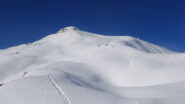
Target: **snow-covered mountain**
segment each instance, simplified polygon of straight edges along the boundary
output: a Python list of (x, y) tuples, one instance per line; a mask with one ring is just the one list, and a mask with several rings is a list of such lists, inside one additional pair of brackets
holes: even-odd
[(177, 53), (139, 39), (129, 36), (105, 36), (87, 32), (78, 29), (74, 27), (67, 27), (55, 33), (33, 43), (21, 45), (3, 50), (0, 50), (0, 100), (2, 104), (185, 104), (185, 53)]

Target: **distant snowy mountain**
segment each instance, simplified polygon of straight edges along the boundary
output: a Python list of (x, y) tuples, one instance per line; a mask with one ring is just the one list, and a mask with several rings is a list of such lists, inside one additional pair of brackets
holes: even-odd
[(0, 50), (0, 100), (2, 104), (185, 104), (185, 53), (177, 53), (139, 39), (129, 36), (105, 36), (83, 31), (71, 26), (72, 27), (67, 27), (55, 33), (33, 43), (21, 45), (3, 50)]

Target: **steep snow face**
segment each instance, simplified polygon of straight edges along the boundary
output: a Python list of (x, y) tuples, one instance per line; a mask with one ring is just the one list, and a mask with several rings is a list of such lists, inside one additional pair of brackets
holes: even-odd
[(0, 101), (6, 104), (59, 104), (57, 103), (66, 104), (184, 104), (185, 82), (185, 53), (176, 53), (166, 49), (144, 41), (140, 39), (129, 36), (107, 36), (86, 32), (71, 26), (60, 30), (56, 33), (48, 36), (36, 42), (6, 49), (0, 51)]

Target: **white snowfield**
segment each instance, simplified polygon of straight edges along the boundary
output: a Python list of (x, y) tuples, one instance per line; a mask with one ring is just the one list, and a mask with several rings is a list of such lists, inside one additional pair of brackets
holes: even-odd
[(82, 31), (74, 27), (67, 27), (54, 34), (50, 35), (40, 40), (33, 43), (21, 45), (3, 50), (0, 50), (0, 104), (185, 104), (185, 53), (177, 53), (133, 37), (129, 36), (105, 36)]

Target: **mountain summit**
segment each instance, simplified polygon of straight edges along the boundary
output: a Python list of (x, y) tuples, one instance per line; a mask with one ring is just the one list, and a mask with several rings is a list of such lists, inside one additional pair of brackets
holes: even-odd
[(55, 41), (56, 45), (59, 44), (63, 44), (70, 43), (75, 46), (79, 44), (82, 45), (88, 44), (89, 45), (95, 45), (100, 46), (104, 45), (108, 46), (117, 47), (119, 46), (123, 48), (124, 47), (126, 47), (132, 49), (149, 53), (171, 53), (173, 52), (166, 49), (160, 47), (142, 40), (131, 36), (108, 36), (91, 33), (83, 31), (75, 27), (71, 26), (69, 27), (67, 27), (60, 30), (55, 34), (49, 36), (44, 38), (42, 41)]
[(59, 33), (67, 31), (75, 31), (80, 30), (78, 28), (73, 26), (69, 26), (69, 27), (62, 28), (62, 29), (57, 32)]
[(2, 104), (184, 104), (185, 82), (185, 53), (176, 53), (161, 47), (134, 37), (128, 36), (106, 36), (83, 31), (75, 27), (70, 26), (60, 30), (57, 33), (49, 35), (35, 42), (14, 47), (3, 50), (0, 50), (0, 100)]

